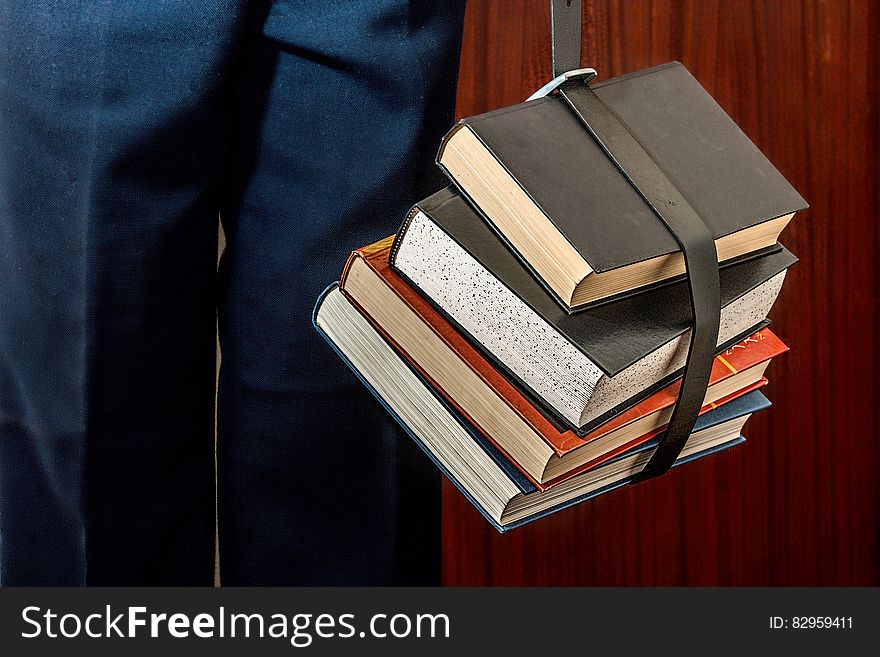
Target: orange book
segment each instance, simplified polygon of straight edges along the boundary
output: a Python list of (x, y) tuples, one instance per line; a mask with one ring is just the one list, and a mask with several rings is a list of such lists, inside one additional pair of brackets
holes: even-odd
[[(674, 382), (582, 437), (553, 421), (537, 408), (425, 299), (390, 268), (388, 258), (392, 237), (352, 252), (341, 275), (340, 288), (402, 356), (429, 381), (433, 388), (467, 418), (541, 490), (595, 466), (658, 435), (667, 424), (678, 393), (679, 382)], [(772, 357), (784, 352), (788, 348), (766, 327), (715, 358), (703, 413), (766, 384), (763, 374)]]

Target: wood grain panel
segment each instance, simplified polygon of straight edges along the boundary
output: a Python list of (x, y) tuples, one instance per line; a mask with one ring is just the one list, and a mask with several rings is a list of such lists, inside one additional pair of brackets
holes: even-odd
[[(782, 240), (802, 261), (792, 270), (772, 315), (775, 330), (793, 349), (769, 369), (771, 410), (746, 424), (748, 445), (672, 472), (660, 479), (614, 493), (506, 535), (497, 535), (450, 485), (444, 489), (444, 582), (453, 585), (878, 585), (878, 465), (878, 279), (880, 115), (880, 68), (874, 44), (880, 36), (880, 7), (874, 1), (756, 0), (695, 1), (585, 0), (583, 65), (594, 66), (603, 79), (674, 59), (682, 61), (812, 205), (786, 231)], [(470, 0), (466, 19), (457, 113), (462, 117), (520, 101), (550, 78), (549, 3), (544, 0)]]

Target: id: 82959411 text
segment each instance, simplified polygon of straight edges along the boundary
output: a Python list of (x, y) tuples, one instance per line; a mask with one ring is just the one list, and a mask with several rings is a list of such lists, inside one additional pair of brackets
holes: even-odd
[(795, 616), (789, 617), (775, 616), (771, 616), (769, 620), (769, 625), (770, 629), (853, 629), (853, 618), (849, 616)]

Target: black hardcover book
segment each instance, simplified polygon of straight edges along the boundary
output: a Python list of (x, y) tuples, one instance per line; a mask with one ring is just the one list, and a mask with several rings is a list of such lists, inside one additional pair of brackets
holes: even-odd
[[(681, 281), (570, 315), (559, 306), (492, 229), (477, 218), (471, 206), (450, 187), (416, 204), (395, 239), (390, 256), (391, 267), (406, 279), (505, 373), (570, 427), (582, 435), (680, 375), (686, 359), (692, 317), (686, 281)], [(797, 259), (778, 244), (774, 252), (733, 263), (721, 270), (722, 321), (718, 339), (719, 349), (763, 323), (783, 283), (785, 272)]]
[[(462, 120), (444, 139), (437, 161), (502, 237), (569, 311), (682, 276), (684, 263), (674, 238), (590, 135), (560, 96), (549, 96)], [(720, 262), (772, 246), (795, 212), (807, 207), (806, 202), (682, 65), (674, 62), (592, 85), (592, 89), (628, 128), (713, 231)]]

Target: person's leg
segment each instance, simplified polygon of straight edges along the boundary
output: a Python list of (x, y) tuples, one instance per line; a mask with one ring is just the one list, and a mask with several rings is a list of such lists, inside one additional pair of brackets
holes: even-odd
[(219, 0), (155, 2), (54, 1), (21, 0), (0, 6), (0, 583), (7, 585), (162, 584), (211, 584), (213, 576), (213, 439), (215, 264), (219, 186), (224, 158), (223, 79), (244, 2)]
[(220, 336), (222, 357), (218, 415), (220, 566), (223, 585), (439, 583), (439, 478), (432, 465), (393, 426), (376, 402), (359, 386), (310, 325), (312, 307), (321, 290), (338, 277), (348, 252), (396, 231), (411, 203), (443, 185), (433, 162), (440, 139), (452, 123), (464, 3), (396, 0), (345, 1), (266, 2), (264, 11), (253, 13), (241, 62), (235, 159), (239, 166), (223, 218), (229, 244), (221, 264)]

